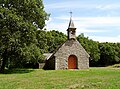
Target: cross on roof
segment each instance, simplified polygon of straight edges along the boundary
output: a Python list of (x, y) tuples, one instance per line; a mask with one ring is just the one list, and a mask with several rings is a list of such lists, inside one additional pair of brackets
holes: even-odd
[(76, 29), (74, 26), (74, 24), (72, 18), (72, 12), (68, 12), (70, 13), (70, 20), (68, 28), (73, 28), (71, 29), (75, 28)]
[(68, 12), (70, 13), (70, 17), (72, 17), (72, 12)]

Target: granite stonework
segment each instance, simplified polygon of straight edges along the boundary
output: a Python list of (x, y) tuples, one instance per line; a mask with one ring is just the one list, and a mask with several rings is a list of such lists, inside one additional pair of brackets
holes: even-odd
[(77, 58), (77, 69), (88, 69), (89, 67), (89, 56), (88, 54), (78, 41), (74, 39), (69, 39), (71, 40), (68, 40), (57, 49), (53, 54), (50, 59), (46, 61), (46, 65), (45, 69), (50, 69), (61, 70), (68, 69), (68, 59), (70, 55), (75, 55)]
[[(46, 61), (44, 68), (45, 69), (61, 70), (67, 69), (88, 69), (89, 67), (89, 55), (78, 41), (77, 41), (76, 37), (75, 33), (76, 35), (76, 27), (75, 29), (74, 24), (71, 17), (70, 20), (69, 25), (67, 30), (68, 36), (68, 40), (65, 42), (55, 50), (51, 56), (49, 56), (49, 57)], [(69, 57), (74, 56), (75, 58), (76, 59), (72, 59)], [(75, 68), (74, 67), (75, 64)]]

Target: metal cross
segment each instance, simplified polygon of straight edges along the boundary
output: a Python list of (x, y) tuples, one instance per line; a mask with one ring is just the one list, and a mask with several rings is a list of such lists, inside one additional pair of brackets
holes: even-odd
[(72, 12), (69, 12), (71, 17), (72, 17)]

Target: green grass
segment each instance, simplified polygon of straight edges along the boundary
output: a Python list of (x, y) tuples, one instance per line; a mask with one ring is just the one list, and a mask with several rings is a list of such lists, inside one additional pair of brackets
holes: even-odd
[(0, 74), (0, 89), (120, 89), (120, 68), (114, 68), (108, 67), (104, 68), (98, 67), (100, 68), (91, 68), (87, 70), (53, 70), (49, 70), (33, 69), (17, 69), (13, 71), (6, 72), (6, 74)]

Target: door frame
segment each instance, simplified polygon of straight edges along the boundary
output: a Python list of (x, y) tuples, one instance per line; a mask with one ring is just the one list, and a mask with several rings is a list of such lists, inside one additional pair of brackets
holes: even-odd
[[(77, 56), (74, 55), (69, 55), (68, 60), (68, 69), (78, 69), (78, 60)], [(69, 68), (69, 61), (71, 56), (73, 57), (76, 62), (75, 66), (76, 64), (76, 68)]]

